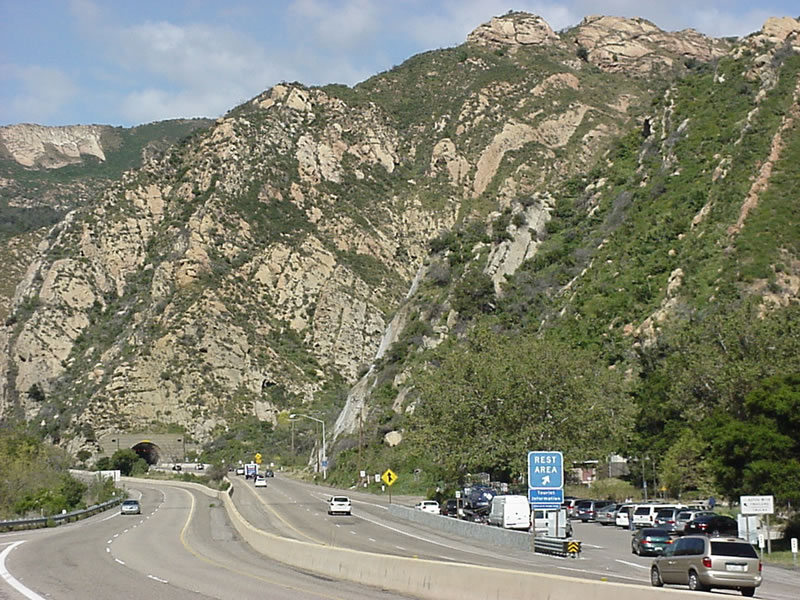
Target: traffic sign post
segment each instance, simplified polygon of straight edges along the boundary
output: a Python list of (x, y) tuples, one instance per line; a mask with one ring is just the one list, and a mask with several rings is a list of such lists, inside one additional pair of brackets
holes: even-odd
[[(774, 513), (774, 496), (770, 495), (765, 495), (761, 496), (740, 496), (740, 505), (742, 515), (748, 515), (761, 514), (766, 515), (766, 528), (767, 532), (766, 541), (768, 554), (771, 554), (770, 515)], [(749, 538), (749, 530), (748, 532), (748, 540)]]
[(389, 488), (389, 504), (391, 504), (391, 486), (397, 481), (398, 477), (391, 469), (387, 469), (383, 474), (381, 478), (384, 482)]
[[(559, 451), (530, 451), (528, 455), (528, 471), (529, 503), (533, 509), (556, 509), (560, 509), (563, 502), (563, 486), (564, 482), (563, 461), (563, 454)], [(533, 550), (535, 551), (536, 523), (534, 510), (531, 541)], [(558, 532), (558, 512), (556, 518), (556, 532)]]

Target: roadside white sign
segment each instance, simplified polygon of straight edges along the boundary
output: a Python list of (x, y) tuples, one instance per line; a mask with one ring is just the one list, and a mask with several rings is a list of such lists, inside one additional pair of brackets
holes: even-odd
[(774, 514), (774, 496), (771, 495), (767, 496), (740, 496), (741, 514)]
[(798, 539), (796, 538), (791, 538), (791, 551), (794, 555), (798, 553)]

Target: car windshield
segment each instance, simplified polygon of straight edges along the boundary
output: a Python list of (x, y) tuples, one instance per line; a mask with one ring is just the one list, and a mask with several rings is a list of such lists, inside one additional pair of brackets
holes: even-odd
[(718, 556), (725, 556), (747, 558), (759, 558), (753, 547), (749, 543), (734, 542), (712, 541), (711, 544), (711, 554)]
[(136, 500), (127, 500), (123, 502), (123, 505), (132, 506), (138, 505), (138, 501)]

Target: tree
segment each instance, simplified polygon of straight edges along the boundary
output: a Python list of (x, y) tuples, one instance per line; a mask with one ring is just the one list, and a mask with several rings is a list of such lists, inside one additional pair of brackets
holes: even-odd
[(745, 398), (743, 415), (720, 412), (706, 422), (705, 435), (709, 441), (716, 479), (721, 491), (730, 498), (735, 499), (740, 495), (762, 494), (775, 495), (779, 502), (800, 503), (800, 373), (771, 377), (765, 380)]
[(440, 350), (418, 384), (419, 399), (413, 417), (412, 438), (451, 477), (459, 478), (466, 471), (488, 470), (503, 478), (527, 469), (527, 453), (532, 450), (562, 450), (566, 460), (604, 457), (619, 447), (632, 425), (632, 409), (621, 374), (604, 366), (592, 351), (569, 347), (563, 342), (528, 336), (500, 335), (480, 326), (462, 342)]
[(130, 476), (136, 474), (146, 473), (149, 467), (146, 461), (139, 456), (133, 449), (121, 449), (112, 454), (111, 461), (111, 469), (118, 469), (123, 476)]

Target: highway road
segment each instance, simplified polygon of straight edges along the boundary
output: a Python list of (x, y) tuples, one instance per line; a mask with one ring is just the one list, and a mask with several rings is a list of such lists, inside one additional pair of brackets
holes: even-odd
[(78, 600), (109, 598), (128, 600), (200, 600), (204, 599), (237, 600), (264, 598), (283, 600), (393, 600), (407, 597), (345, 582), (338, 582), (296, 570), (263, 558), (238, 539), (220, 502), (199, 492), (157, 484), (129, 484), (132, 497), (141, 497), (142, 514), (123, 516), (113, 510), (86, 520), (52, 529), (0, 535), (1, 576), (0, 598), (11, 600)]
[[(652, 559), (631, 554), (629, 531), (574, 520), (575, 538), (583, 540), (583, 553), (576, 560), (484, 545), (479, 542), (445, 534), (392, 516), (388, 512), (388, 497), (349, 491), (344, 492), (283, 477), (279, 474), (268, 480), (268, 488), (254, 488), (252, 484), (240, 477), (233, 477), (235, 492), (233, 497), (237, 507), (248, 520), (259, 528), (291, 538), (360, 550), (400, 556), (457, 562), (517, 570), (573, 576), (597, 580), (649, 586), (649, 570)], [(757, 592), (757, 597), (772, 600), (797, 600), (800, 596), (800, 572), (767, 566), (764, 570), (764, 582)], [(327, 516), (327, 497), (339, 493), (347, 494), (353, 502), (353, 516)], [(738, 592), (714, 591), (715, 594), (740, 596)], [(686, 590), (679, 586), (673, 586), (677, 590)]]
[[(45, 530), (0, 535), (0, 600), (93, 598), (158, 599), (208, 598), (347, 599), (388, 599), (402, 596), (304, 573), (261, 557), (238, 538), (220, 501), (197, 491), (154, 483), (127, 483), (132, 497), (142, 497), (142, 516), (120, 516), (117, 509), (81, 522)], [(586, 578), (649, 586), (648, 571), (651, 559), (630, 554), (630, 532), (594, 524), (574, 523), (576, 537), (585, 542), (581, 558), (567, 559), (490, 546), (436, 531), (389, 515), (388, 497), (347, 491), (353, 502), (353, 516), (327, 516), (327, 498), (338, 491), (277, 475), (265, 488), (255, 488), (250, 481), (234, 476), (233, 500), (241, 514), (257, 528), (292, 539), (376, 553)], [(797, 600), (800, 596), (800, 572), (765, 567), (765, 583), (757, 590), (757, 597), (773, 600)], [(28, 595), (11, 585), (8, 576), (35, 595)], [(713, 592), (721, 597), (739, 593)]]

